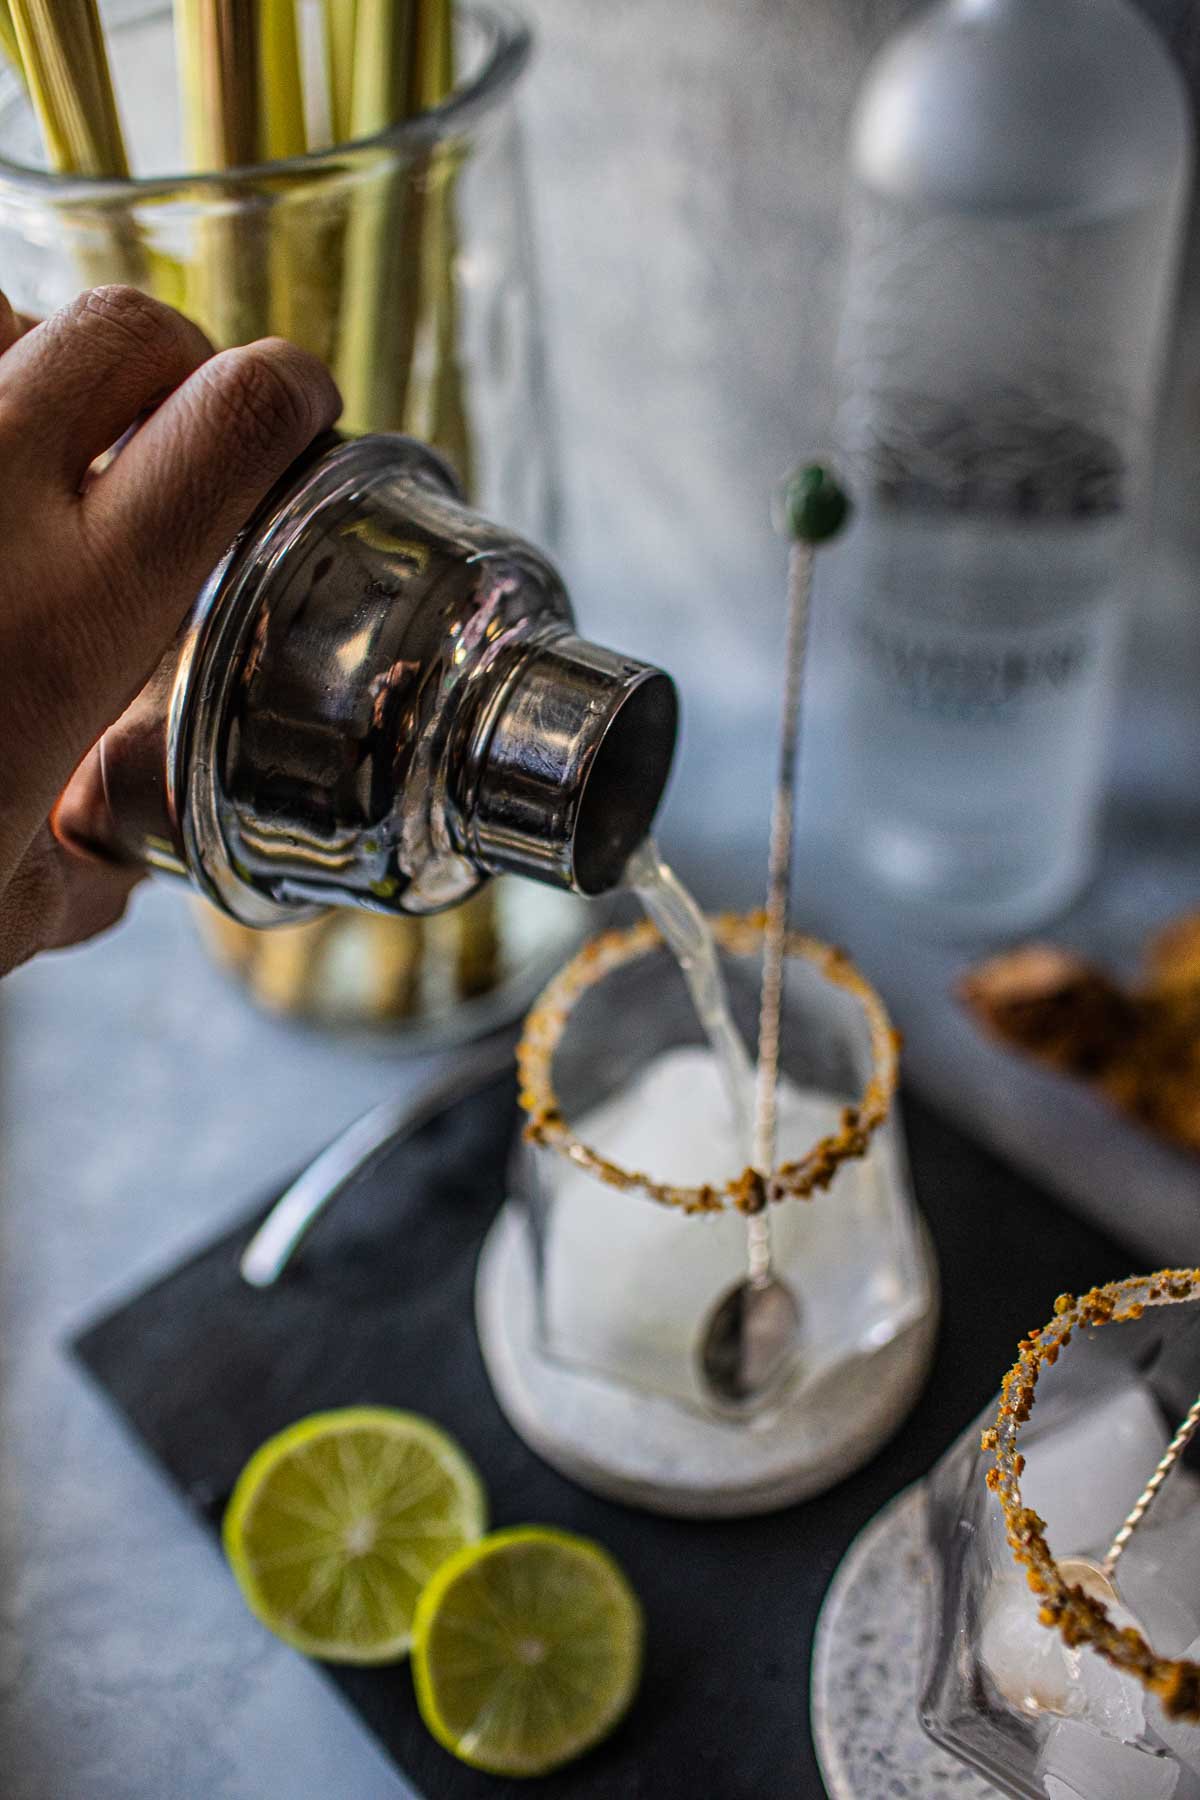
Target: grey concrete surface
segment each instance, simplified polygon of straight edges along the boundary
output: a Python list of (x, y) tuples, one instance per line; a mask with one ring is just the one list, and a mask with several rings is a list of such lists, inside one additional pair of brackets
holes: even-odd
[(409, 1792), (312, 1668), (277, 1643), (244, 1610), (216, 1549), (63, 1350), (72, 1330), (218, 1230), (356, 1113), (418, 1072), (418, 1065), (265, 1022), (205, 963), (180, 896), (161, 889), (140, 895), (132, 919), (105, 944), (47, 959), (4, 983), (0, 1012), (0, 1795), (13, 1800), (388, 1800)]

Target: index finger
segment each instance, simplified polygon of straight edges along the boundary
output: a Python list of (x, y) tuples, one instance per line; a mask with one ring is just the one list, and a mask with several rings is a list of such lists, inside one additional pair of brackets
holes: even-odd
[(313, 438), (333, 424), (342, 407), (337, 388), (321, 362), (283, 340), (267, 339), (208, 359), (161, 404), (81, 500), (83, 528), (107, 597), (107, 618), (101, 640), (88, 648), (103, 663), (103, 689), (111, 698), (109, 710), (91, 733), (97, 735), (151, 670), (194, 597), (242, 525)]
[(29, 316), (14, 309), (5, 293), (0, 292), (0, 355), (35, 325), (37, 321)]

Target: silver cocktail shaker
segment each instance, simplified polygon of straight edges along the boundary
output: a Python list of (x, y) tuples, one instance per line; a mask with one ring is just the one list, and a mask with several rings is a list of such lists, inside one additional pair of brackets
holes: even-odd
[(539, 551), (464, 506), (450, 470), (431, 450), (403, 437), (322, 439), (251, 521), (205, 586), (172, 649), (134, 703), (103, 737), (85, 821), (73, 809), (74, 836), (89, 850), (184, 876), (230, 915), (248, 925), (283, 923), (331, 905), (424, 914), (466, 898), (491, 873), (509, 871), (590, 895), (611, 889), (652, 821), (669, 771), (677, 725), (676, 689), (665, 673), (579, 638), (562, 580)]

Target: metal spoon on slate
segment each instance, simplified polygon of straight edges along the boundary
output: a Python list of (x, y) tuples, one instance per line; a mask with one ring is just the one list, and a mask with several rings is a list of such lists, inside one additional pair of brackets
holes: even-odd
[(508, 1030), (464, 1055), (411, 1093), (382, 1101), (339, 1133), (281, 1194), (244, 1249), (238, 1266), (243, 1281), (259, 1290), (273, 1286), (287, 1271), (308, 1235), (333, 1202), (337, 1200), (380, 1159), (432, 1122), (438, 1115), (515, 1065), (515, 1038)]
[(788, 618), (779, 765), (773, 803), (768, 863), (767, 917), (764, 938), (752, 1162), (757, 1175), (757, 1208), (747, 1219), (747, 1273), (715, 1305), (703, 1328), (699, 1350), (700, 1374), (710, 1398), (720, 1406), (748, 1412), (770, 1400), (793, 1364), (800, 1336), (801, 1308), (792, 1288), (774, 1273), (769, 1215), (770, 1185), (776, 1162), (777, 1098), (783, 977), (790, 885), (799, 724), (815, 548), (839, 534), (851, 509), (845, 492), (825, 467), (814, 464), (795, 473), (784, 493), (784, 521), (792, 541), (788, 572)]

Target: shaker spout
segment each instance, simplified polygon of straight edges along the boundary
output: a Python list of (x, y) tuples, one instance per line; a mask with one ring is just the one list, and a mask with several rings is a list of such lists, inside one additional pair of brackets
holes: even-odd
[(528, 647), (476, 732), (466, 758), (460, 815), (463, 853), (492, 873), (515, 873), (594, 897), (618, 886), (629, 858), (648, 833), (669, 777), (678, 729), (678, 703), (675, 685), (662, 670), (605, 649), (564, 630)]

